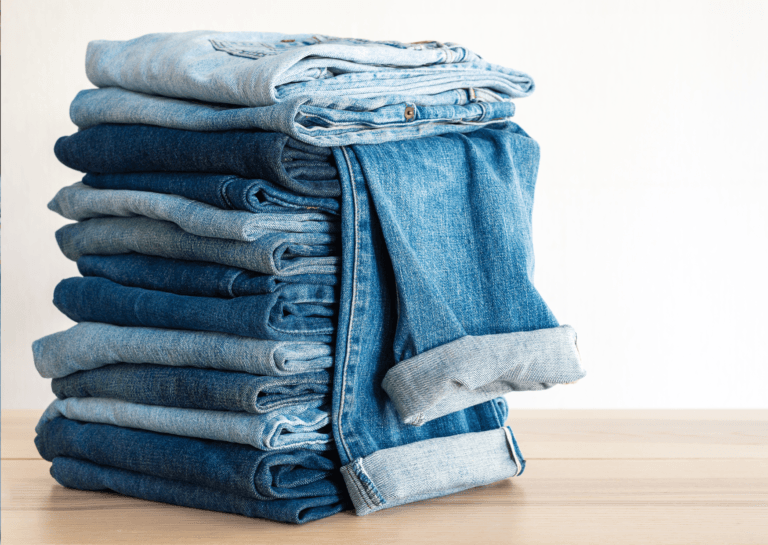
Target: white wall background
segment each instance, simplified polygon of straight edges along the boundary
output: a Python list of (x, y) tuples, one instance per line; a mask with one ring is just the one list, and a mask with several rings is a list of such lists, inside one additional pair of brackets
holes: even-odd
[(462, 43), (492, 61), (531, 73), (539, 88), (532, 97), (518, 101), (517, 121), (542, 144), (542, 157), (534, 219), (538, 287), (560, 320), (576, 327), (589, 376), (575, 385), (510, 396), (511, 407), (550, 408), (759, 408), (768, 406), (768, 332), (765, 314), (768, 302), (768, 2), (644, 2), (374, 1), (98, 0), (4, 0), (3, 7), (2, 64), (2, 407), (42, 409), (53, 398), (47, 381), (37, 377), (31, 357), (32, 340), (73, 325), (51, 305), (53, 288), (60, 279), (77, 274), (75, 265), (60, 255), (52, 233), (65, 222), (45, 208), (59, 187), (78, 181), (81, 175), (58, 164), (51, 150), (57, 137), (75, 132), (68, 118), (68, 104), (79, 90), (91, 87), (84, 74), (85, 45), (92, 39), (129, 39), (146, 33), (197, 29), (299, 32), (407, 41), (432, 39)]

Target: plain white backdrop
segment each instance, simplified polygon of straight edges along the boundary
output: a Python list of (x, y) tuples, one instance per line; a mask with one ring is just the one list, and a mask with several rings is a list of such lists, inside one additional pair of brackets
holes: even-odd
[(76, 131), (68, 117), (68, 105), (79, 90), (91, 87), (84, 74), (84, 56), (88, 40), (128, 39), (148, 33), (198, 29), (296, 32), (403, 41), (437, 40), (459, 42), (494, 62), (530, 73), (538, 86), (533, 96), (518, 101), (516, 120), (541, 144), (542, 156), (534, 212), (537, 286), (561, 322), (575, 326), (588, 375), (577, 384), (508, 396), (512, 408), (768, 408), (768, 158), (768, 2), (721, 2), (423, 1), (127, 0), (3, 0), (2, 53), (2, 408), (44, 408), (53, 397), (48, 382), (35, 374), (30, 347), (33, 340), (73, 325), (51, 305), (56, 282), (77, 274), (76, 266), (61, 255), (52, 235), (65, 222), (45, 207), (59, 188), (79, 180), (81, 175), (57, 163), (52, 150), (56, 138)]

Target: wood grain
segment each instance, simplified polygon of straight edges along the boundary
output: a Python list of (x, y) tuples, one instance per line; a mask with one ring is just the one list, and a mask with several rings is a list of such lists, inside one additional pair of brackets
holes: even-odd
[[(768, 543), (768, 456), (764, 455), (768, 437), (768, 410), (747, 415), (702, 412), (678, 417), (630, 413), (620, 419), (621, 410), (575, 417), (555, 414), (514, 414), (511, 423), (528, 457), (528, 467), (521, 477), (446, 497), (386, 510), (363, 518), (346, 513), (300, 527), (138, 500), (110, 493), (84, 492), (62, 488), (48, 475), (48, 462), (17, 456), (29, 452), (20, 436), (4, 446), (9, 433), (34, 436), (23, 428), (39, 418), (38, 412), (3, 414), (4, 452), (18, 459), (2, 461), (3, 543), (84, 543), (231, 543), (235, 542), (296, 544), (353, 543), (535, 543), (550, 544), (643, 543)], [(594, 459), (572, 457), (573, 452), (602, 454)], [(711, 452), (726, 453), (730, 447), (735, 457), (713, 457)], [(553, 457), (535, 458), (530, 452), (545, 453)]]

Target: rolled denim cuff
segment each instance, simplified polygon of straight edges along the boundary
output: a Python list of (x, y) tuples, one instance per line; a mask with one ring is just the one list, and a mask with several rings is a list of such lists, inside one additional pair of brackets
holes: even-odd
[(576, 332), (571, 326), (563, 325), (558, 327), (525, 332), (490, 335), (476, 337), (466, 336), (440, 346), (403, 361), (391, 368), (383, 379), (382, 386), (392, 400), (405, 423), (418, 426), (437, 418), (495, 398), (513, 391), (546, 389), (556, 384), (573, 382), (583, 377), (585, 372), (581, 365), (576, 339)]
[(398, 447), (380, 450), (366, 457), (357, 459), (340, 469), (358, 516), (365, 515), (383, 509), (417, 501), (451, 494), (474, 487), (481, 486), (521, 474), (525, 466), (525, 461), (510, 428), (506, 427), (495, 430), (431, 439)]

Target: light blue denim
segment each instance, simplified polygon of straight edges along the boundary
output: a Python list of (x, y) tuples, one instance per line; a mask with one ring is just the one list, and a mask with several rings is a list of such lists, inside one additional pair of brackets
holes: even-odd
[(331, 233), (340, 231), (338, 219), (321, 212), (285, 210), (278, 212), (263, 212), (259, 213), (225, 210), (179, 196), (142, 191), (94, 189), (82, 183), (77, 183), (60, 190), (48, 205), (49, 209), (68, 219), (79, 221), (102, 217), (129, 217), (140, 216), (174, 223), (188, 233), (200, 236), (248, 242), (254, 242), (270, 232), (319, 233)]
[(73, 373), (118, 363), (149, 363), (172, 366), (185, 366), (244, 372), (256, 375), (283, 376), (315, 371), (333, 367), (332, 347), (323, 343), (283, 341), (267, 341), (218, 333), (139, 327), (124, 327), (98, 323), (82, 322), (69, 329), (39, 339), (32, 344), (35, 367), (43, 378), (63, 377)]
[(332, 439), (330, 435), (316, 431), (329, 423), (330, 417), (327, 411), (318, 409), (286, 408), (266, 414), (252, 414), (239, 412), (190, 409), (146, 405), (106, 398), (70, 398), (54, 400), (43, 414), (36, 428), (36, 433), (41, 434), (45, 423), (61, 416), (74, 420), (106, 424), (184, 436), (246, 444), (265, 451), (289, 450), (298, 448), (320, 451), (327, 450)]
[[(250, 107), (248, 113), (198, 116), (197, 131), (209, 124), (222, 131), (220, 118), (287, 133), (305, 142), (323, 145), (344, 145), (354, 143), (372, 143), (440, 133), (471, 130), (481, 123), (513, 115), (511, 98), (528, 96), (535, 88), (529, 75), (486, 62), (464, 47), (452, 43), (426, 42), (417, 43), (381, 42), (321, 36), (249, 32), (228, 33), (195, 31), (175, 34), (153, 34), (127, 41), (94, 41), (89, 44), (86, 59), (87, 76), (98, 88), (115, 87), (152, 95)], [(113, 104), (125, 113), (122, 121), (111, 118), (111, 122), (136, 122), (135, 117), (154, 117), (156, 121), (180, 117), (178, 111), (162, 114), (162, 108), (150, 112), (134, 104)], [(110, 115), (111, 105), (103, 103), (89, 108)]]
[(383, 509), (417, 501), (443, 496), (520, 475), (524, 471), (525, 461), (510, 428), (506, 427), (500, 429), (432, 439), (399, 447), (381, 450), (341, 468), (342, 475), (345, 481), (358, 515), (364, 515)]
[(63, 255), (74, 261), (84, 255), (114, 255), (134, 252), (168, 258), (219, 263), (272, 275), (323, 274), (337, 274), (340, 260), (336, 247), (337, 235), (320, 233), (269, 233), (252, 242), (245, 242), (216, 239), (189, 234), (173, 223), (142, 217), (126, 218), (96, 218), (79, 223), (66, 225), (56, 232), (56, 238)]

